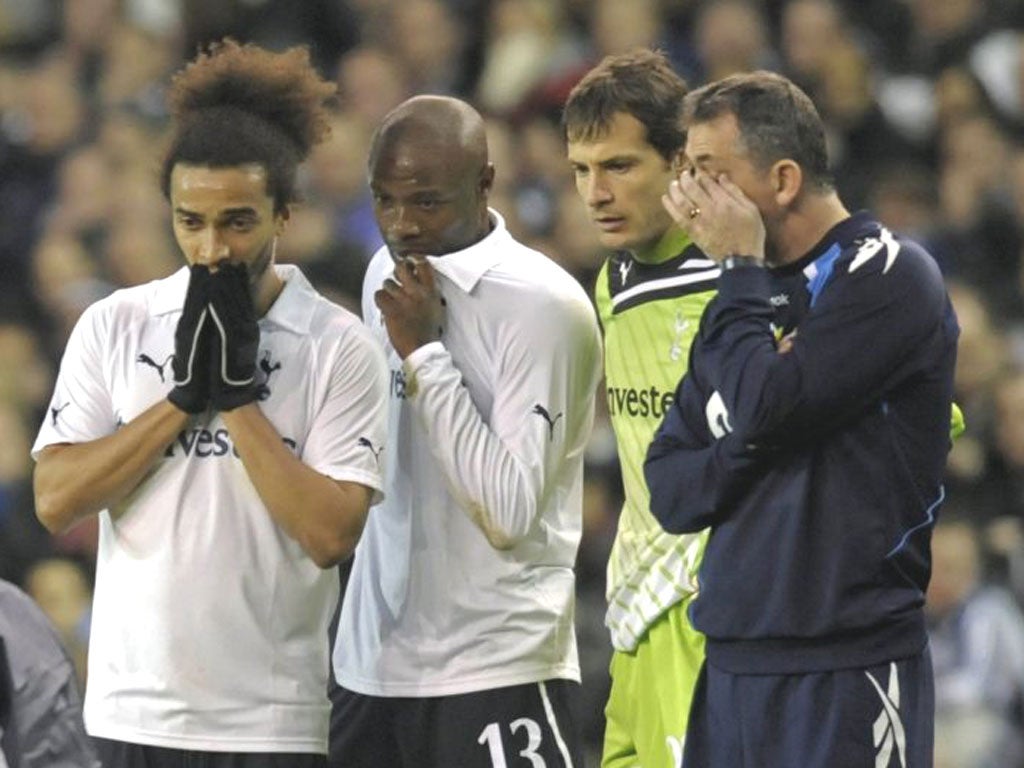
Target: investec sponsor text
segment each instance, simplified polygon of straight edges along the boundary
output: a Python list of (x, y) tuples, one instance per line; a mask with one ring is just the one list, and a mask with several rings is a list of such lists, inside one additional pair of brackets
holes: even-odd
[[(230, 453), (237, 458), (241, 457), (231, 440), (228, 430), (223, 428), (212, 430), (201, 428), (194, 428), (181, 431), (173, 443), (169, 445), (164, 453), (164, 457), (173, 457), (177, 455), (194, 456), (201, 458), (213, 458), (225, 456)], [(296, 441), (282, 436), (282, 441), (294, 452), (298, 446)]]
[(674, 392), (670, 391), (663, 392), (655, 386), (646, 389), (607, 387), (607, 402), (609, 413), (613, 415), (626, 415), (634, 417), (646, 417), (653, 416), (660, 419), (667, 413), (674, 399)]

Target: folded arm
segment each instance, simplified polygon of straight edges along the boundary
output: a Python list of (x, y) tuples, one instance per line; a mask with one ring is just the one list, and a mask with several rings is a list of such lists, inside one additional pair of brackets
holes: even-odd
[(33, 480), (37, 515), (45, 527), (53, 533), (63, 532), (79, 521), (119, 503), (137, 487), (191, 417), (167, 401), (162, 400), (111, 434), (95, 440), (78, 443), (62, 443), (47, 445), (37, 456)]

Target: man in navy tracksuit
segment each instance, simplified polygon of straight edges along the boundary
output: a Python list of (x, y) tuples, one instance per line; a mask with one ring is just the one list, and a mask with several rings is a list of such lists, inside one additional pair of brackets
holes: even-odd
[(941, 479), (948, 447), (957, 326), (935, 261), (919, 246), (892, 233), (866, 213), (848, 214), (829, 177), (822, 124), (808, 97), (782, 76), (762, 72), (729, 77), (689, 95), (687, 156), (693, 167), (674, 182), (664, 203), (707, 255), (723, 264), (718, 296), (706, 311), (673, 406), (650, 447), (645, 468), (654, 516), (673, 534), (712, 527), (691, 619), (707, 637), (707, 659), (695, 693), (682, 763), (688, 768), (931, 768), (935, 701), (922, 609), (930, 568), (929, 537), (942, 496)]

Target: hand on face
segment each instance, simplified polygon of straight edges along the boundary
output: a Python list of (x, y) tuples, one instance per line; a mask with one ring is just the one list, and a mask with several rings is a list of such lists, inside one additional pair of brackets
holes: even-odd
[(223, 412), (254, 402), (260, 397), (260, 389), (256, 380), (256, 364), (260, 335), (246, 264), (222, 264), (209, 279), (209, 309), (213, 331), (210, 365), (210, 400), (216, 410)]
[(400, 259), (396, 264), (394, 278), (388, 278), (374, 296), (376, 305), (381, 312), (392, 346), (403, 360), (416, 349), (430, 342), (440, 340), (444, 318), (444, 302), (436, 285), (433, 270), (429, 262), (421, 257), (413, 256)]
[(711, 259), (719, 262), (730, 256), (752, 256), (763, 261), (765, 249), (765, 227), (757, 206), (724, 173), (714, 178), (703, 172), (684, 172), (669, 185), (668, 193), (662, 197), (662, 204), (679, 227), (688, 233), (692, 241)]

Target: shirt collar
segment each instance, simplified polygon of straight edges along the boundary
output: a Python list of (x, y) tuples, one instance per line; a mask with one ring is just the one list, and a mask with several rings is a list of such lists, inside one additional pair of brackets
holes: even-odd
[[(281, 292), (261, 322), (266, 321), (299, 334), (306, 334), (311, 326), (315, 305), (314, 299), (317, 295), (308, 280), (296, 266), (287, 264), (278, 264), (273, 266), (279, 276), (285, 283)], [(189, 270), (186, 265), (162, 281), (151, 304), (153, 314), (157, 316), (182, 311), (189, 278)]]
[(660, 264), (680, 255), (691, 242), (687, 233), (677, 227), (673, 226), (668, 228), (659, 240), (648, 249), (634, 253), (633, 257), (641, 263), (654, 264)]
[(263, 319), (264, 320), (301, 335), (309, 332), (316, 306), (317, 293), (297, 266), (289, 264), (274, 265), (278, 275), (285, 283), (281, 292)]
[(785, 275), (794, 274), (806, 268), (838, 244), (840, 248), (845, 248), (859, 236), (877, 228), (879, 224), (868, 210), (858, 210), (829, 229), (824, 235), (805, 255), (793, 262), (772, 268), (773, 272)]
[(156, 291), (150, 303), (152, 315), (157, 316), (182, 311), (189, 278), (189, 266), (183, 266), (176, 272), (156, 284)]
[(485, 273), (499, 263), (505, 250), (504, 245), (510, 237), (503, 218), (496, 210), (488, 208), (488, 213), (494, 228), (481, 240), (461, 250), (439, 256), (428, 256), (427, 259), (434, 269), (452, 282), (465, 293), (470, 293)]

